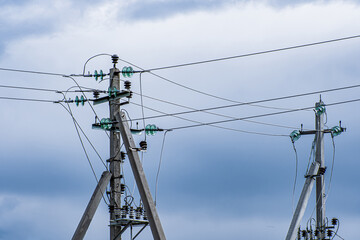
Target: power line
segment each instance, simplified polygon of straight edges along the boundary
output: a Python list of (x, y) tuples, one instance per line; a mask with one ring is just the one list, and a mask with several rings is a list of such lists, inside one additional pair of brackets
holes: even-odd
[(65, 76), (66, 74), (55, 73), (47, 72), (38, 71), (26, 70), (21, 69), (5, 68), (0, 68), (0, 71), (4, 71), (19, 72), (24, 73), (37, 74), (44, 75), (61, 76)]
[(27, 87), (15, 86), (7, 85), (0, 85), (0, 88), (9, 88), (14, 89), (29, 90), (40, 91), (55, 92), (62, 92), (54, 89), (52, 89), (39, 88)]
[[(221, 129), (227, 130), (244, 133), (250, 134), (267, 136), (280, 137), (288, 137), (288, 135), (280, 134), (274, 134), (259, 132), (249, 131), (237, 129), (220, 126), (209, 124), (208, 124), (209, 126)], [(172, 116), (174, 117), (183, 120), (191, 122), (198, 124), (205, 124), (205, 123), (197, 121), (182, 117), (176, 116)], [(143, 106), (143, 108), (160, 113), (165, 113), (163, 112), (149, 107)], [(132, 104), (141, 107), (141, 104), (133, 103), (135, 102), (129, 102)], [(171, 130), (170, 128), (169, 130)]]
[(8, 97), (4, 97), (0, 96), (0, 99), (7, 100), (12, 100), (27, 101), (43, 102), (51, 103), (55, 103), (56, 102), (51, 100), (37, 99), (24, 98)]
[[(147, 98), (164, 103), (176, 106), (181, 107), (192, 110), (199, 110), (188, 106), (164, 100), (158, 98), (150, 97), (152, 96), (143, 95), (143, 97)], [(277, 127), (290, 129), (294, 129), (294, 127), (290, 126), (286, 126), (277, 124), (267, 123), (251, 120), (242, 120), (244, 121), (257, 124), (271, 126)], [(207, 111), (203, 111), (203, 112), (211, 115), (223, 117), (232, 119), (236, 117), (234, 117), (227, 115), (216, 113), (211, 112)], [(141, 95), (139, 93), (133, 92), (133, 94), (137, 95)], [(166, 112), (165, 114), (167, 114)]]
[[(187, 114), (199, 112), (206, 112), (212, 110), (222, 109), (227, 108), (236, 107), (245, 105), (249, 105), (255, 103), (261, 103), (275, 101), (293, 98), (300, 97), (317, 94), (335, 91), (338, 91), (347, 89), (356, 88), (360, 87), (360, 83), (356, 85), (349, 86), (345, 87), (342, 87), (324, 90), (310, 92), (306, 93), (291, 95), (280, 97), (278, 97), (267, 99), (253, 101), (241, 103), (236, 104), (226, 105), (215, 107), (200, 109), (196, 109), (188, 111), (180, 112), (176, 113), (168, 114), (153, 116), (146, 117), (146, 119), (151, 119), (163, 117), (173, 116)], [(136, 121), (141, 119), (132, 119)], [(291, 110), (286, 110), (289, 111), (293, 111)]]
[(346, 37), (316, 42), (310, 43), (281, 48), (264, 51), (249, 53), (245, 54), (226, 57), (213, 59), (194, 62), (168, 66), (149, 69), (148, 70), (144, 70), (144, 72), (148, 72), (167, 69), (174, 68), (184, 67), (187, 66), (196, 65), (214, 62), (227, 60), (246, 57), (265, 54), (283, 51), (313, 46), (318, 45), (326, 44), (334, 42), (342, 41), (351, 39), (358, 38), (360, 37), (360, 35), (356, 35), (352, 36)]
[[(202, 91), (189, 87), (185, 85), (181, 84), (159, 75), (151, 72), (146, 71), (145, 69), (138, 66), (132, 63), (125, 60), (119, 58), (119, 60), (131, 65), (142, 70), (144, 71), (142, 72), (147, 72), (152, 75), (157, 77), (163, 80), (171, 83), (178, 86), (203, 95), (217, 99), (229, 102), (240, 104), (244, 103), (243, 102), (237, 101), (230, 99), (218, 96)], [(285, 110), (282, 108), (278, 108), (269, 106), (255, 105), (250, 105), (252, 106), (264, 108), (280, 110)]]
[[(168, 130), (177, 130), (189, 128), (204, 126), (216, 124), (224, 123), (242, 120), (247, 119), (257, 118), (261, 117), (265, 117), (269, 116), (278, 115), (289, 113), (306, 110), (308, 109), (312, 109), (315, 107), (304, 107), (306, 108), (301, 108), (284, 111), (271, 113), (256, 115), (251, 116), (247, 117), (238, 118), (225, 120), (212, 122), (204, 123), (195, 125), (191, 125), (179, 127), (171, 128)], [(352, 99), (354, 100), (350, 100), (339, 102), (329, 104), (325, 104), (325, 106), (332, 106), (341, 104), (345, 104), (349, 103), (356, 102), (360, 101), (360, 99)]]

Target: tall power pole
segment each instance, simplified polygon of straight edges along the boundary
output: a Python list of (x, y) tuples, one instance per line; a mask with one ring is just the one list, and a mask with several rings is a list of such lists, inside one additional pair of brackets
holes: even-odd
[[(316, 179), (316, 225), (319, 231), (319, 239), (325, 239), (326, 232), (325, 231), (325, 189), (324, 174), (319, 174), (319, 175)], [(326, 168), (325, 169), (324, 148), (324, 115), (321, 110), (316, 113), (316, 119), (315, 123), (316, 131), (316, 147), (315, 160), (319, 165), (319, 172), (324, 173)], [(325, 105), (320, 99), (320, 102), (316, 103), (315, 108), (318, 109)]]
[[(110, 132), (110, 160), (109, 158), (110, 166), (110, 171), (112, 175), (110, 182), (110, 203), (109, 207), (110, 215), (110, 221), (114, 221), (120, 217), (121, 201), (121, 156), (120, 152), (121, 140), (120, 133), (113, 128)], [(114, 55), (113, 54), (112, 59), (114, 66), (110, 70), (110, 90), (116, 89), (115, 91), (120, 89), (120, 71), (116, 67), (118, 56)], [(109, 100), (110, 114), (110, 120), (115, 122), (115, 116), (120, 113), (120, 99)], [(121, 225), (110, 225), (110, 240), (116, 239), (117, 235), (119, 240), (121, 236)]]
[[(312, 227), (310, 223), (310, 229), (302, 230), (301, 234), (304, 239), (314, 239), (323, 240), (327, 239), (326, 234), (330, 237), (332, 233), (331, 230), (336, 224), (337, 220), (332, 221), (333, 226), (330, 226), (325, 220), (325, 191), (324, 174), (326, 169), (324, 155), (324, 133), (331, 133), (332, 137), (339, 135), (347, 129), (341, 127), (341, 121), (339, 125), (329, 129), (324, 129), (324, 121), (325, 105), (321, 100), (315, 104), (315, 130), (302, 131), (302, 129), (293, 131), (290, 135), (293, 143), (303, 135), (315, 135), (315, 159), (305, 177), (306, 179), (305, 184), (292, 219), (286, 238), (286, 240), (290, 240), (301, 239), (300, 232), (300, 223), (304, 214), (312, 190), (312, 186), (316, 178), (316, 229), (312, 232)], [(297, 238), (297, 233), (299, 234)]]

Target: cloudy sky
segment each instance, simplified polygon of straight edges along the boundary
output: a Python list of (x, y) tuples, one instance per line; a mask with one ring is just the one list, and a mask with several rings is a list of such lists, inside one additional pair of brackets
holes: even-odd
[[(0, 68), (7, 68), (56, 73), (62, 75), (81, 74), (87, 59), (98, 54), (117, 54), (123, 60), (145, 69), (149, 69), (250, 53), (352, 36), (360, 35), (360, 1), (296, 1), (274, 0), (265, 1), (207, 0), (162, 0), (96, 1), (52, 0), (14, 1), (0, 0)], [(295, 143), (299, 160), (296, 189), (293, 196), (296, 160), (292, 144), (288, 135), (302, 124), (307, 129), (314, 129), (314, 112), (310, 110), (251, 119), (258, 122), (235, 121), (216, 125), (224, 128), (205, 126), (175, 130), (166, 134), (157, 194), (157, 207), (167, 239), (262, 239), (276, 240), (285, 238), (292, 217), (293, 197), (295, 203), (300, 195), (309, 158), (313, 136), (303, 136)], [(0, 161), (0, 239), (13, 240), (70, 239), (97, 184), (83, 150), (70, 115), (60, 104), (0, 99), (1, 150)], [(279, 97), (350, 86), (359, 84), (360, 66), (360, 37), (349, 40), (267, 54), (197, 65), (155, 71), (162, 79), (148, 73), (141, 74), (141, 82), (145, 117), (179, 112)], [(335, 155), (330, 135), (325, 136), (326, 185), (329, 186), (331, 169), (334, 164), (326, 210), (327, 218), (340, 218), (339, 235), (345, 239), (356, 239), (360, 223), (359, 160), (360, 115), (358, 111), (359, 102), (327, 107), (327, 127), (331, 128), (341, 121), (347, 132), (335, 138)], [(10, 88), (9, 86), (50, 89), (62, 91), (77, 89), (72, 79), (58, 76), (1, 71), (0, 97), (41, 99), (55, 101), (64, 99), (61, 93)], [(259, 104), (220, 109), (211, 112), (238, 118), (313, 106), (321, 97), (317, 94)], [(101, 131), (90, 129), (96, 115), (88, 105), (77, 107), (72, 103), (71, 108), (76, 119), (103, 159), (109, 158), (109, 144), (107, 136)], [(194, 121), (205, 123), (230, 119), (202, 112), (180, 115), (183, 119), (168, 117), (148, 119), (145, 124), (153, 124), (165, 129), (194, 125)], [(148, 151), (143, 154), (143, 164), (153, 194), (163, 138), (163, 132), (147, 138)], [(102, 201), (86, 236), (88, 240), (108, 239), (108, 208)], [(131, 79), (134, 93), (132, 103), (123, 107), (132, 119), (141, 119), (140, 78), (136, 73)], [(322, 93), (321, 99), (328, 104), (358, 99), (359, 88)], [(102, 69), (107, 73), (112, 66), (110, 55), (102, 55), (91, 60), (86, 66), (85, 73)], [(82, 134), (86, 150), (98, 177), (106, 169)], [(79, 77), (75, 79), (81, 86), (107, 90), (109, 82)], [(313, 194), (302, 222), (302, 227), (312, 218), (315, 201)], [(108, 105), (93, 106), (99, 118), (108, 117)], [(124, 167), (127, 184), (133, 190), (132, 174), (127, 160)], [(140, 239), (152, 239), (150, 229), (146, 228)], [(69, 91), (65, 97), (74, 99), (77, 94)], [(134, 120), (132, 125), (142, 127), (144, 122)], [(130, 66), (121, 60), (117, 67)], [(144, 136), (136, 136), (136, 142), (144, 140)], [(177, 105), (156, 101), (154, 97)], [(135, 189), (136, 203), (140, 199)]]

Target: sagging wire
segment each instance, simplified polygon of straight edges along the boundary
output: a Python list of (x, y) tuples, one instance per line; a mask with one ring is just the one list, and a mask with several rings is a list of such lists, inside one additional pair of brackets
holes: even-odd
[(295, 210), (294, 207), (294, 202), (296, 186), (297, 181), (298, 167), (298, 154), (296, 149), (294, 140), (292, 138), (291, 140), (295, 154), (296, 158), (295, 175), (293, 188), (292, 197), (292, 210), (293, 214)]
[[(57, 102), (62, 106), (63, 106), (65, 110), (69, 113), (72, 118), (72, 119), (77, 126), (78, 126), (80, 130), (87, 140), (90, 145), (93, 149), (96, 154), (99, 158), (106, 169), (107, 171), (108, 169), (108, 168), (104, 161), (98, 152), (95, 147), (90, 140), (83, 130), (80, 125), (75, 118), (72, 113), (71, 108), (70, 110), (70, 106), (67, 102), (67, 104), (69, 108), (68, 110), (61, 102)], [(65, 100), (66, 96), (66, 93), (59, 92), (57, 93), (61, 93), (64, 97)]]
[(83, 69), (83, 77), (85, 74), (86, 66), (89, 61), (94, 58), (101, 56), (110, 56), (110, 57), (113, 55), (105, 53), (100, 53), (102, 54), (98, 54), (91, 57), (85, 62)]
[[(72, 79), (80, 90), (84, 97), (86, 101), (89, 105), (95, 115), (95, 119), (98, 119), (99, 123), (101, 120), (98, 116), (95, 110), (91, 104), (90, 103), (90, 102), (84, 92), (82, 88), (73, 77), (69, 76), (62, 76), (64, 77)], [(110, 138), (110, 136), (105, 130), (105, 134)]]
[[(244, 133), (259, 135), (277, 137), (288, 137), (288, 135), (280, 134), (273, 134), (265, 133), (250, 131), (243, 130), (225, 127), (211, 124), (208, 125), (208, 126), (217, 128), (222, 129), (239, 132)], [(182, 117), (178, 116), (171, 116), (182, 120), (188, 121), (194, 123), (201, 124), (205, 124), (205, 123), (197, 121)], [(156, 109), (145, 106), (142, 107), (150, 110), (159, 113), (165, 114), (165, 112), (157, 110)], [(140, 107), (141, 107), (141, 104), (138, 104), (134, 102), (129, 103)]]
[(335, 153), (336, 149), (335, 146), (334, 137), (332, 133), (331, 132), (331, 136), (333, 148), (333, 154), (332, 165), (330, 174), (329, 183), (328, 189), (326, 194), (326, 198), (325, 201), (327, 200), (329, 192), (330, 192), (332, 180), (333, 174), (334, 165), (335, 161)]
[[(68, 111), (68, 112), (72, 118), (75, 128), (76, 131), (80, 141), (82, 147), (89, 164), (92, 172), (96, 180), (96, 181), (98, 185), (99, 181), (97, 177), (93, 166), (87, 152), (83, 142), (81, 136), (79, 132), (78, 125), (77, 125), (78, 123), (73, 115), (72, 111), (70, 106), (68, 102), (67, 104), (68, 108), (66, 108), (61, 102), (60, 104), (61, 106)], [(107, 203), (105, 197), (104, 198), (104, 194), (102, 191), (102, 197), (105, 203), (105, 204), (109, 206), (110, 203)], [(110, 201), (109, 197), (108, 200)], [(106, 165), (105, 166), (107, 169)]]
[(163, 155), (163, 151), (165, 142), (166, 134), (170, 131), (172, 130), (166, 130), (164, 133), (163, 138), (161, 150), (160, 155), (159, 163), (157, 172), (156, 176), (155, 187), (155, 199), (154, 203), (156, 207), (157, 201), (157, 192), (159, 176), (162, 160)]

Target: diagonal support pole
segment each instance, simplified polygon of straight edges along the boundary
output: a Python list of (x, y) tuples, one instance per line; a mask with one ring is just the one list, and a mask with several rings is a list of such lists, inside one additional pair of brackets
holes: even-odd
[(319, 163), (315, 162), (313, 162), (310, 168), (301, 194), (291, 223), (285, 240), (295, 240), (297, 231), (299, 227), (308, 203), (308, 202), (315, 180), (313, 176), (317, 175), (319, 167)]
[(123, 142), (125, 146), (133, 173), (145, 210), (147, 215), (154, 240), (166, 240), (166, 239), (155, 205), (145, 175), (139, 156), (136, 150), (136, 146), (133, 139), (126, 117), (124, 113), (116, 113), (115, 117), (118, 124)]
[(96, 187), (92, 196), (82, 217), (74, 234), (72, 238), (72, 240), (81, 240), (83, 239), (90, 224), (98, 207), (99, 204), (109, 182), (111, 177), (111, 173), (107, 171), (104, 171)]

